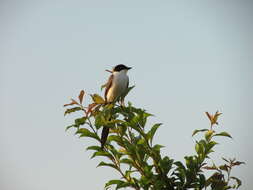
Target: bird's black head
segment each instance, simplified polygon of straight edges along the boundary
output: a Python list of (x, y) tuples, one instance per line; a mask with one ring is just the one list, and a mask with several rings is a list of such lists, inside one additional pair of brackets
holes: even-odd
[(128, 70), (132, 68), (130, 67), (128, 67), (122, 64), (118, 64), (120, 65), (116, 65), (113, 69), (113, 71), (117, 71), (115, 72), (119, 71), (118, 72), (122, 70)]

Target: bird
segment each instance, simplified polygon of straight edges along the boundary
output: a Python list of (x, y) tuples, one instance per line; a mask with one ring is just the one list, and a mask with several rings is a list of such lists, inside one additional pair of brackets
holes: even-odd
[[(119, 64), (114, 67), (108, 80), (105, 86), (105, 92), (104, 96), (106, 104), (107, 103), (113, 103), (117, 101), (120, 101), (120, 105), (124, 105), (124, 96), (128, 88), (129, 84), (129, 78), (127, 74), (128, 70), (132, 69), (130, 68), (132, 67), (128, 67), (123, 64)], [(102, 130), (101, 141), (101, 148), (103, 149), (107, 139), (109, 132), (109, 128), (105, 126), (104, 126)]]

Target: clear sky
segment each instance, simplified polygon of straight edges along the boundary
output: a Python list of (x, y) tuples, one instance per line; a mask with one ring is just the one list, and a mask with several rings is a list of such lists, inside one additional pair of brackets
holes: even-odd
[(75, 1), (53, 0), (37, 1), (1, 0), (0, 5), (0, 173), (0, 190), (65, 190), (102, 189), (107, 180), (118, 177), (117, 173), (108, 168), (96, 168), (99, 159), (89, 160), (90, 153), (84, 150), (90, 142), (85, 139), (79, 139), (73, 135), (73, 131), (65, 132), (65, 126), (70, 125), (73, 117), (63, 117), (63, 104), (68, 103), (71, 97), (76, 97), (82, 88), (88, 93), (101, 93), (100, 88), (110, 74), (104, 71), (122, 63), (134, 68), (129, 72), (130, 84), (137, 86), (126, 98), (136, 106), (144, 108), (155, 115), (150, 122), (162, 122), (163, 126), (158, 131), (155, 141), (166, 146), (162, 152), (174, 159), (183, 160), (184, 155), (193, 153), (194, 140), (190, 136), (195, 128), (204, 128), (209, 126), (205, 111), (214, 112), (218, 110), (224, 113), (220, 119), (221, 129), (229, 132), (235, 138), (232, 140), (220, 138), (220, 144), (213, 155), (213, 159), (219, 163), (221, 156), (234, 157), (248, 164), (234, 170), (234, 175), (240, 177), (243, 181), (242, 189), (249, 189), (253, 187), (252, 162), (253, 85), (253, 1), (222, 1), (218, 0), (208, 1), (187, 1), (111, 0)]

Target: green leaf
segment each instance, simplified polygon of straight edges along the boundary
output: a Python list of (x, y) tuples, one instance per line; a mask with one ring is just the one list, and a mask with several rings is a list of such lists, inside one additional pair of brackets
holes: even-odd
[(124, 158), (120, 160), (120, 164), (121, 163), (127, 164), (131, 166), (133, 165), (133, 161), (132, 160), (127, 158)]
[(134, 172), (130, 170), (126, 170), (125, 173), (126, 178), (129, 179), (131, 178), (131, 173), (132, 173)]
[(198, 142), (198, 143), (203, 145), (204, 149), (205, 148), (207, 144), (205, 140), (203, 140), (203, 139)]
[(70, 108), (65, 111), (64, 116), (71, 113), (81, 110), (83, 109), (80, 107), (73, 107), (75, 108)]
[(139, 144), (138, 143), (135, 147), (135, 151), (136, 155), (140, 162), (141, 161), (142, 161), (142, 163), (146, 154), (146, 150), (143, 145)]
[(205, 175), (201, 174), (199, 174), (199, 177), (200, 189), (204, 188), (206, 181)]
[(116, 185), (116, 190), (121, 188), (133, 186), (132, 185), (131, 183), (120, 180), (110, 180), (110, 181), (106, 183), (105, 188), (106, 189), (110, 188), (109, 187), (109, 186), (114, 185)]
[(194, 130), (193, 134), (191, 135), (193, 136), (198, 133), (201, 132), (208, 131), (208, 129), (202, 129), (200, 130)]
[(169, 158), (170, 157), (165, 156), (164, 158), (159, 161), (159, 166), (160, 164), (161, 168), (163, 168), (165, 174), (166, 174), (171, 170), (174, 160)]
[(100, 141), (100, 139), (97, 134), (94, 133), (85, 128), (81, 128), (77, 130), (76, 134), (80, 134), (80, 137), (89, 137), (97, 140)]
[(147, 178), (147, 177), (143, 175), (142, 177), (141, 175), (141, 179), (137, 182), (139, 183), (140, 183), (140, 185), (144, 188), (142, 189), (148, 190), (148, 187), (153, 183), (151, 182), (152, 180)]
[(117, 170), (117, 166), (113, 165), (115, 164), (108, 163), (101, 161), (103, 162), (100, 162), (97, 166), (97, 167), (106, 166), (113, 168)]
[(177, 184), (179, 186), (183, 186), (184, 182), (185, 184), (186, 174), (187, 171), (184, 165), (179, 161), (176, 162), (174, 162), (174, 165), (178, 166), (177, 167), (173, 173), (176, 177), (177, 176), (178, 179), (176, 180), (178, 181)]
[(166, 147), (165, 146), (157, 144), (152, 148), (156, 150), (156, 149), (159, 150), (162, 148)]
[(81, 117), (83, 118), (79, 118), (75, 120), (75, 125), (79, 127), (80, 125), (84, 125), (86, 121), (87, 117)]
[(195, 147), (195, 149), (197, 153), (200, 157), (204, 157), (203, 156), (205, 152), (206, 146), (207, 146), (205, 141), (203, 139), (198, 142), (197, 140)]
[(106, 121), (104, 116), (101, 112), (100, 114), (96, 115), (95, 120), (95, 125), (96, 129), (98, 129), (106, 124)]
[(93, 150), (98, 151), (102, 151), (102, 150), (100, 146), (90, 146), (85, 149), (87, 150)]
[(157, 190), (163, 190), (165, 185), (166, 185), (166, 182), (163, 180), (159, 180), (159, 179), (155, 181), (154, 185), (154, 189)]
[(205, 139), (208, 141), (210, 141), (214, 132), (213, 130), (208, 130), (205, 134)]
[(124, 140), (125, 148), (124, 146), (126, 153), (126, 154), (131, 155), (135, 155), (136, 146), (135, 145), (130, 143), (126, 140), (124, 138), (123, 142)]
[(65, 130), (66, 131), (71, 128), (76, 128), (77, 127), (74, 123), (73, 125), (67, 126)]
[(142, 128), (144, 128), (146, 124), (147, 120), (148, 117), (152, 115), (148, 113), (145, 113), (147, 112), (143, 109), (137, 109), (137, 113), (136, 111), (137, 114), (138, 122)]
[(176, 165), (179, 169), (180, 168), (184, 170), (186, 170), (185, 166), (181, 163), (183, 162), (177, 161), (172, 164)]
[(125, 126), (126, 125), (131, 128), (132, 128), (142, 135), (145, 139), (146, 137), (146, 135), (141, 127), (139, 127), (138, 120), (138, 118), (137, 120), (135, 116), (130, 122), (125, 122)]
[(119, 144), (120, 145), (122, 145), (122, 141), (120, 137), (116, 135), (110, 135), (107, 140), (108, 140), (108, 142), (114, 141), (115, 142)]
[(164, 147), (163, 145), (156, 144), (156, 145), (151, 148), (155, 151), (155, 152), (160, 153), (160, 149)]
[(114, 156), (118, 161), (120, 159), (123, 154), (121, 154), (123, 153), (114, 148), (114, 146), (110, 144), (109, 146), (108, 144), (108, 149), (113, 156), (114, 154)]
[(116, 186), (116, 190), (127, 187), (132, 187), (133, 185), (134, 184), (127, 182), (123, 182), (125, 183), (121, 183)]
[(105, 185), (105, 189), (106, 188), (112, 185), (117, 185), (125, 183), (124, 181), (120, 180), (112, 180), (108, 181)]
[(192, 169), (194, 169), (195, 165), (195, 161), (193, 156), (187, 156), (183, 157), (185, 158), (187, 168)]
[(125, 136), (127, 128), (125, 125), (123, 125), (119, 127), (118, 128), (120, 135), (121, 136)]
[(202, 151), (201, 150), (201, 145), (198, 143), (196, 143), (195, 147), (195, 151), (196, 151), (198, 155), (204, 152)]
[(224, 165), (219, 166), (219, 170), (220, 169), (224, 171), (227, 171), (228, 173), (228, 165), (224, 164)]
[(225, 162), (229, 163), (229, 162), (226, 158), (222, 157), (222, 158)]
[(146, 140), (144, 138), (140, 138), (137, 142), (138, 145), (142, 145), (146, 144)]
[(113, 159), (114, 159), (112, 155), (110, 153), (103, 151), (97, 151), (99, 152), (94, 152), (92, 156), (91, 155), (91, 159), (98, 156), (106, 157), (112, 160)]
[(151, 178), (153, 175), (152, 168), (155, 166), (151, 165), (145, 165), (144, 167), (144, 171), (145, 175), (147, 178)]
[(105, 102), (105, 101), (102, 97), (97, 94), (93, 94), (92, 96), (91, 94), (92, 100), (93, 98), (94, 103), (99, 104), (104, 104)]
[(211, 153), (211, 151), (214, 146), (218, 144), (218, 143), (214, 141), (210, 141), (206, 146), (206, 154)]
[(151, 145), (153, 140), (154, 135), (159, 127), (163, 124), (159, 123), (156, 123), (158, 124), (153, 125), (151, 129), (148, 133), (147, 136), (148, 140), (150, 140)]
[(225, 132), (220, 132), (222, 133), (219, 133), (212, 136), (222, 136), (232, 138), (232, 137), (229, 133)]
[(241, 185), (242, 183), (240, 179), (236, 177), (231, 176), (230, 178), (235, 180), (237, 183), (237, 188), (236, 186), (237, 190)]

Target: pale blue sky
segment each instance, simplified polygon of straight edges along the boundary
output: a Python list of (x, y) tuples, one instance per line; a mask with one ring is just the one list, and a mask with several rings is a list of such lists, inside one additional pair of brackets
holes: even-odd
[(233, 174), (243, 179), (242, 189), (249, 189), (253, 186), (252, 177), (252, 152), (253, 78), (253, 1), (177, 1), (124, 1), (120, 0), (68, 1), (57, 0), (35, 1), (1, 0), (0, 5), (0, 144), (0, 190), (65, 190), (102, 189), (107, 180), (118, 177), (117, 173), (108, 168), (96, 168), (99, 159), (89, 160), (90, 152), (86, 152), (85, 147), (91, 143), (73, 136), (73, 132), (65, 132), (65, 126), (70, 125), (72, 117), (63, 118), (63, 105), (72, 97), (76, 97), (81, 89), (91, 93), (100, 92), (100, 87), (106, 80), (109, 75), (105, 70), (121, 63), (134, 67), (129, 73), (130, 81), (137, 86), (126, 99), (156, 115), (151, 121), (165, 123), (158, 131), (155, 141), (166, 146), (163, 152), (172, 158), (183, 160), (184, 155), (193, 153), (193, 141), (190, 135), (194, 129), (208, 127), (209, 123), (203, 111), (215, 112), (217, 109), (223, 113), (220, 122), (222, 129), (228, 131), (233, 136), (234, 140), (220, 138), (220, 143), (212, 157), (219, 163), (221, 156), (234, 157), (248, 164), (235, 170)]

